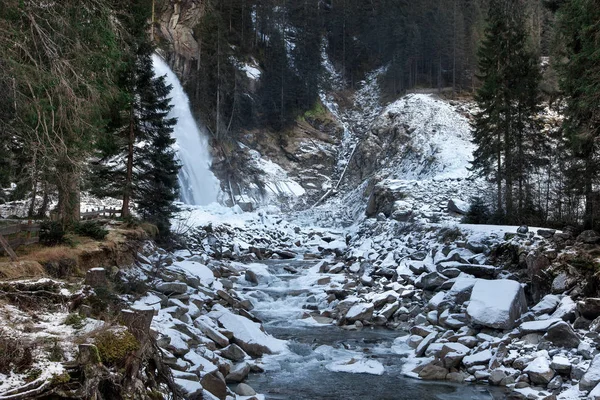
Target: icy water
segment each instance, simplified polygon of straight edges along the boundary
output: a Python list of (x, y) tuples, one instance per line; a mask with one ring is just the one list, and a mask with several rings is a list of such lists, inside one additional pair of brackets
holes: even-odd
[[(256, 305), (254, 313), (262, 319), (266, 330), (275, 337), (288, 340), (290, 352), (284, 354), (265, 357), (265, 373), (250, 375), (246, 382), (258, 392), (265, 394), (267, 399), (306, 400), (326, 399), (363, 400), (367, 399), (388, 400), (432, 400), (436, 399), (487, 400), (504, 398), (502, 393), (487, 386), (461, 385), (442, 383), (426, 382), (404, 376), (402, 372), (403, 365), (412, 361), (407, 358), (408, 346), (394, 339), (404, 336), (403, 332), (379, 328), (365, 328), (359, 331), (348, 331), (332, 325), (320, 325), (309, 319), (303, 320), (302, 316), (307, 310), (303, 308), (306, 304), (319, 305), (325, 296), (319, 288), (311, 284), (318, 277), (306, 262), (270, 262), (266, 265), (274, 277), (258, 286), (245, 288), (244, 294)], [(384, 366), (385, 371), (382, 375), (360, 374), (332, 371), (328, 368), (337, 361), (350, 359), (361, 360), (375, 360)], [(291, 274), (282, 268), (290, 264), (299, 270), (299, 274)]]

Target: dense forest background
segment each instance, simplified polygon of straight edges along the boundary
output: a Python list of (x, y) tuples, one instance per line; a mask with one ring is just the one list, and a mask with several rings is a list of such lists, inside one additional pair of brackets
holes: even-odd
[[(594, 0), (368, 0), (204, 0), (201, 18), (192, 29), (200, 48), (182, 75), (194, 109), (211, 132), (214, 144), (235, 143), (247, 129), (282, 132), (304, 113), (321, 109), (318, 93), (332, 83), (324, 61), (328, 59), (342, 78), (337, 91), (350, 93), (370, 71), (381, 69), (380, 84), (384, 100), (393, 100), (410, 90), (435, 89), (454, 97), (474, 96), (480, 110), (473, 125), (478, 151), (472, 169), (497, 187), (492, 199), (478, 199), (480, 214), (471, 216), (475, 222), (491, 222), (596, 225), (600, 211), (597, 186), (600, 166), (597, 153), (599, 76), (598, 9)], [(150, 57), (157, 47), (168, 52), (169, 44), (155, 35), (154, 13), (173, 3), (167, 0), (101, 0), (53, 2), (5, 0), (0, 3), (0, 169), (0, 184), (7, 189), (3, 200), (30, 199), (29, 216), (47, 216), (52, 199), (57, 199), (56, 215), (64, 224), (78, 220), (80, 194), (83, 189), (124, 199), (124, 215), (129, 215), (129, 203), (137, 203), (139, 214), (168, 230), (168, 218), (177, 195), (177, 164), (168, 138), (174, 122), (168, 119), (168, 88), (160, 77), (152, 77)], [(565, 123), (545, 130), (539, 116), (547, 103), (564, 115)], [(250, 80), (241, 67), (254, 64), (262, 73), (257, 83)]]
[[(420, 88), (450, 89), (454, 92), (474, 92), (478, 85), (477, 75), (478, 67), (477, 51), (482, 39), (489, 6), (489, 0), (425, 0), (416, 3), (402, 0), (223, 0), (215, 1), (207, 0), (205, 16), (196, 27), (196, 36), (200, 42), (200, 52), (189, 69), (188, 86), (194, 104), (216, 137), (226, 137), (235, 133), (236, 129), (256, 126), (280, 129), (293, 122), (294, 118), (315, 106), (319, 89), (325, 87), (328, 77), (322, 62), (326, 56), (340, 73), (346, 88), (354, 89), (369, 71), (385, 67), (380, 83), (384, 97), (390, 101), (409, 90)], [(538, 0), (523, 0), (516, 10), (527, 16), (528, 46), (540, 56), (550, 56), (553, 40), (554, 14)], [(265, 71), (253, 102), (242, 94), (248, 91), (238, 65), (247, 62), (256, 62)], [(552, 81), (546, 90), (553, 90)]]

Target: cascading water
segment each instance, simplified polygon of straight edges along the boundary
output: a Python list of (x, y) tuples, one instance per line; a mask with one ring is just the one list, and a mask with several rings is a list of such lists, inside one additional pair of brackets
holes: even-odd
[(179, 174), (180, 192), (181, 201), (187, 204), (196, 205), (207, 205), (216, 201), (220, 190), (220, 183), (210, 169), (211, 162), (206, 131), (203, 127), (198, 126), (190, 110), (189, 99), (176, 75), (159, 55), (153, 54), (153, 65), (156, 76), (165, 76), (166, 83), (173, 86), (170, 94), (172, 109), (168, 116), (172, 118), (177, 118), (177, 123), (174, 128), (174, 136), (176, 140), (176, 148), (182, 167)]

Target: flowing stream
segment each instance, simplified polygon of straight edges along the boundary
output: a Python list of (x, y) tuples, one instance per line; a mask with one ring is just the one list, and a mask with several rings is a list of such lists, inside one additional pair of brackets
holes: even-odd
[(182, 167), (179, 174), (180, 192), (181, 202), (192, 205), (207, 205), (217, 201), (220, 185), (218, 180), (210, 169), (211, 159), (208, 149), (208, 140), (205, 127), (199, 126), (191, 112), (188, 98), (178, 78), (161, 57), (154, 53), (153, 58), (154, 71), (156, 76), (165, 76), (166, 83), (173, 86), (170, 94), (172, 108), (169, 114), (170, 118), (177, 118), (177, 123), (174, 128), (174, 136), (176, 140), (176, 148)]
[[(364, 328), (358, 331), (348, 331), (333, 325), (320, 325), (309, 319), (302, 319), (310, 308), (317, 308), (324, 295), (311, 282), (310, 269), (313, 264), (296, 261), (272, 261), (265, 263), (271, 275), (270, 281), (262, 283), (257, 286), (244, 288), (243, 295), (255, 304), (254, 313), (263, 320), (266, 331), (278, 338), (288, 340), (290, 352), (264, 357), (264, 373), (250, 375), (247, 383), (260, 393), (264, 393), (267, 399), (313, 400), (317, 399), (362, 400), (368, 399), (379, 400), (450, 400), (454, 399), (469, 400), (488, 400), (504, 398), (501, 391), (485, 386), (427, 382), (403, 376), (402, 366), (413, 361), (408, 358), (408, 347), (396, 339), (406, 334), (402, 332), (379, 328)], [(379, 363), (385, 368), (382, 375), (335, 372), (331, 366), (352, 359)], [(299, 274), (292, 274), (284, 270), (285, 265), (298, 269)]]

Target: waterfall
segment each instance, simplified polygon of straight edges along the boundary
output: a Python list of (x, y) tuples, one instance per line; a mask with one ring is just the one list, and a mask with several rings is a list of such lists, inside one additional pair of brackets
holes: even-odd
[(180, 198), (183, 203), (194, 205), (207, 205), (216, 201), (220, 190), (220, 183), (210, 169), (211, 159), (208, 149), (208, 142), (206, 128), (198, 125), (191, 112), (188, 98), (179, 80), (175, 74), (159, 55), (153, 54), (153, 61), (155, 76), (165, 76), (166, 83), (172, 85), (171, 95), (171, 103), (173, 107), (168, 116), (177, 119), (173, 134), (176, 140), (175, 146), (182, 167), (178, 176), (180, 187)]

